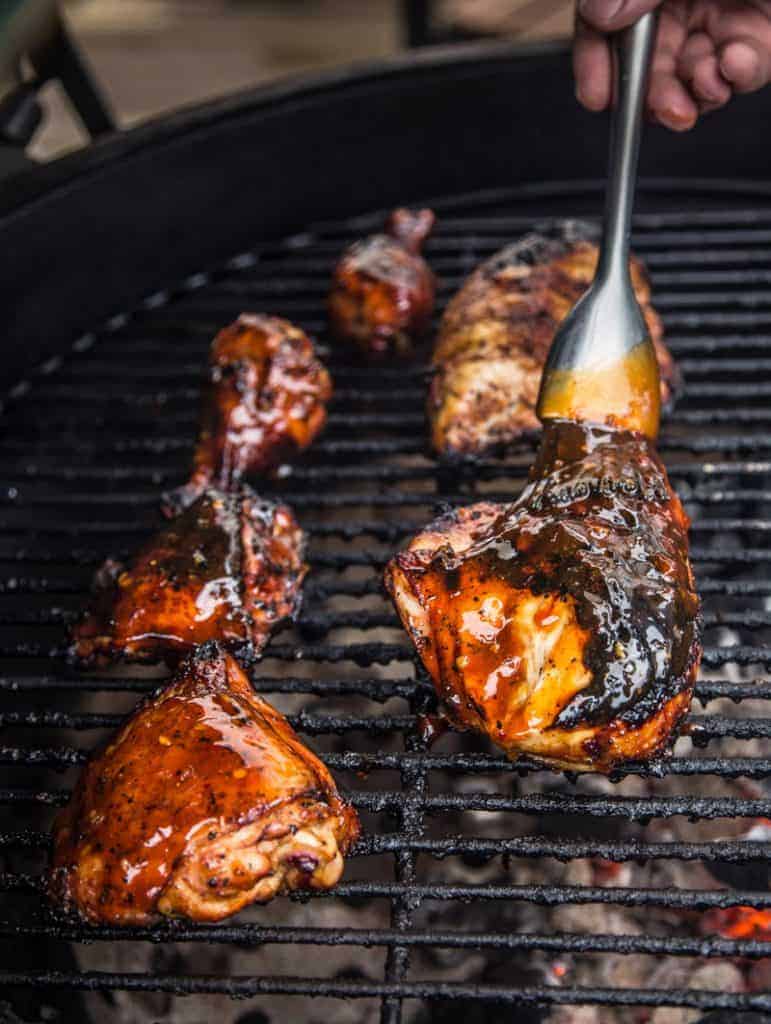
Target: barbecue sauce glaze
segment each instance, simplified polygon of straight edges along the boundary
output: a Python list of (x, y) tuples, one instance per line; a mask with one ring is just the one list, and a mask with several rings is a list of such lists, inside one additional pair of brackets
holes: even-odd
[(343, 855), (358, 834), (357, 814), (340, 798), (327, 768), (302, 744), (283, 716), (255, 694), (236, 661), (215, 643), (199, 647), (160, 695), (147, 700), (85, 768), (69, 802), (55, 820), (52, 864), (47, 887), (52, 900), (95, 923), (139, 924), (154, 920), (159, 913), (206, 921), (218, 920), (252, 902), (269, 900), (276, 892), (299, 888), (328, 888), (341, 876)]
[(613, 364), (594, 369), (553, 371), (545, 380), (538, 404), (538, 415), (542, 421), (557, 419), (587, 423), (603, 423), (636, 430), (654, 440), (658, 434), (660, 414), (660, 390), (659, 371), (655, 351), (651, 345), (645, 342), (635, 346), (624, 358)]
[(195, 451), (193, 473), (186, 484), (164, 495), (163, 510), (170, 518), (182, 511), (212, 486), (224, 491), (237, 490), (240, 482), (247, 474), (266, 474), (310, 445), (326, 422), (326, 405), (332, 393), (331, 377), (316, 356), (312, 341), (300, 328), (281, 318), (254, 313), (244, 314), (217, 334), (210, 348), (208, 372), (203, 390), (200, 432)]
[(614, 718), (639, 726), (661, 702), (680, 692), (688, 684), (688, 671), (698, 633), (698, 602), (686, 557), (688, 519), (670, 489), (664, 469), (650, 442), (639, 434), (568, 421), (547, 421), (543, 440), (525, 492), (489, 540), (481, 544), (477, 552), (484, 573), (502, 578), (513, 587), (572, 596), (579, 625), (590, 634), (583, 658), (593, 677), (592, 683), (575, 695), (554, 721), (555, 726), (606, 725)]
[(373, 235), (354, 243), (346, 249), (335, 268), (328, 303), (330, 327), (340, 340), (352, 342), (371, 357), (410, 353), (412, 341), (428, 330), (435, 300), (435, 278), (420, 252), (434, 224), (434, 214), (428, 209), (414, 211), (402, 208), (393, 211), (386, 224), (384, 233)]
[(195, 645), (216, 639), (252, 657), (260, 652), (274, 629), (299, 609), (302, 582), (307, 569), (304, 560), (305, 538), (289, 507), (264, 500), (244, 484), (235, 494), (209, 489), (197, 501), (148, 541), (126, 566), (110, 561), (98, 571), (91, 606), (72, 630), (71, 658), (83, 666), (104, 665), (115, 660), (176, 663)]
[(640, 431), (555, 419), (546, 422), (539, 452), (522, 496), (511, 505), (480, 504), (451, 512), (434, 523), (388, 566), (386, 583), (446, 706), (456, 723), (483, 731), (512, 755), (525, 751), (569, 767), (608, 769), (623, 760), (649, 757), (665, 746), (689, 704), (699, 659), (699, 606), (688, 558), (688, 520), (651, 442)]

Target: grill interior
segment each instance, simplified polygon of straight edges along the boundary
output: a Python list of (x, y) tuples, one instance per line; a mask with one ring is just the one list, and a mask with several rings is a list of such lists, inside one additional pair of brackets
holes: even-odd
[[(771, 522), (765, 510), (771, 484), (771, 205), (724, 189), (714, 195), (673, 186), (643, 188), (634, 246), (648, 264), (669, 344), (686, 376), (686, 391), (663, 427), (660, 446), (672, 479), (693, 518), (692, 545), (706, 623), (704, 666), (687, 735), (669, 760), (604, 779), (565, 777), (522, 760), (514, 766), (473, 737), (446, 736), (429, 750), (421, 725), (434, 694), (380, 589), (380, 570), (391, 552), (442, 505), (518, 494), (533, 454), (530, 443), (466, 470), (442, 468), (426, 455), (422, 365), (370, 367), (327, 344), (323, 305), (331, 267), (343, 244), (382, 224), (382, 214), (311, 226), (305, 233), (240, 254), (225, 267), (194, 276), (85, 336), (13, 388), (2, 420), (0, 514), (0, 688), (4, 787), (0, 791), (3, 987), (13, 994), (31, 986), (45, 1003), (62, 991), (123, 992), (272, 998), (280, 994), (353, 1000), (340, 1020), (447, 1020), (436, 1007), (483, 1004), (485, 1018), (497, 1021), (495, 1004), (520, 1004), (521, 1021), (544, 1021), (555, 1006), (673, 1007), (740, 1012), (771, 1011), (771, 995), (750, 987), (740, 992), (673, 986), (583, 985), (542, 965), (608, 957), (729, 959), (747, 967), (770, 948), (755, 935), (739, 939), (703, 927), (707, 914), (737, 906), (771, 908), (763, 873), (771, 845), (757, 820), (769, 818), (771, 659)], [(333, 894), (279, 900), (219, 926), (173, 925), (128, 931), (84, 926), (53, 917), (38, 892), (49, 824), (88, 752), (159, 679), (146, 671), (77, 676), (62, 664), (63, 629), (84, 602), (93, 570), (107, 555), (123, 557), (157, 524), (159, 491), (182, 481), (189, 464), (198, 418), (198, 386), (207, 346), (217, 328), (249, 308), (287, 316), (317, 337), (336, 384), (328, 429), (305, 458), (261, 490), (289, 500), (311, 537), (312, 567), (299, 624), (274, 639), (253, 680), (324, 757), (359, 809), (365, 832)], [(426, 254), (441, 279), (440, 307), (479, 261), (547, 215), (578, 215), (599, 208), (599, 189), (555, 185), (536, 194), (487, 194), (435, 201), (440, 221)], [(630, 908), (640, 927), (630, 931), (534, 930), (530, 910), (583, 907)], [(605, 863), (640, 866), (636, 875), (585, 876), (574, 866)], [(161, 939), (143, 970), (127, 969), (123, 952)], [(240, 968), (218, 965), (216, 951), (237, 948)]]

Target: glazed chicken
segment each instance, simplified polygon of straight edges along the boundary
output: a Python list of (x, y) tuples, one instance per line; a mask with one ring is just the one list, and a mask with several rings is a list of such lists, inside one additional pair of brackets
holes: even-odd
[(482, 503), (445, 514), (417, 536), (386, 568), (386, 584), (452, 722), (485, 734), (512, 758), (523, 752), (566, 769), (608, 771), (621, 762), (651, 758), (666, 747), (689, 707), (701, 653), (699, 604), (688, 559), (687, 518), (649, 438), (638, 431), (550, 419), (528, 484), (519, 499), (510, 505)]
[(337, 338), (354, 343), (371, 356), (410, 352), (412, 340), (419, 338), (428, 329), (435, 302), (435, 278), (419, 252), (434, 223), (434, 214), (429, 210), (396, 209), (389, 217), (384, 233), (371, 236), (350, 246), (343, 254), (335, 269), (328, 304), (330, 325)]
[(283, 716), (255, 694), (235, 660), (214, 642), (199, 648), (181, 667), (170, 686), (160, 695), (146, 702), (84, 769), (68, 804), (55, 820), (48, 892), (53, 902), (95, 924), (144, 925), (163, 915), (216, 922), (255, 902), (264, 903), (280, 893), (301, 889), (329, 889), (341, 878), (344, 856), (360, 832), (356, 812), (341, 799), (326, 767), (300, 741)]
[(305, 539), (289, 508), (262, 499), (244, 485), (235, 494), (209, 489), (188, 510), (166, 525), (140, 550), (127, 567), (109, 560), (96, 575), (92, 605), (72, 630), (71, 658), (85, 667), (104, 665), (112, 661), (151, 662), (162, 660), (174, 666), (194, 645), (217, 639), (249, 657), (260, 653), (274, 628), (297, 613), (306, 566), (304, 562)]
[[(592, 281), (598, 257), (597, 230), (587, 223), (571, 221), (546, 225), (497, 253), (474, 272), (446, 307), (432, 361), (433, 374), (427, 406), (434, 449), (443, 456), (480, 456), (494, 454), (523, 436), (536, 433), (540, 427), (535, 411), (542, 370), (557, 327)], [(632, 280), (659, 360), (662, 406), (668, 406), (679, 383), (678, 370), (662, 339), (662, 325), (650, 302), (650, 290), (642, 263), (633, 258), (631, 266)]]
[(301, 329), (280, 318), (258, 314), (242, 314), (236, 321), (218, 333), (211, 346), (207, 381), (204, 391), (200, 434), (195, 453), (193, 475), (186, 485), (164, 496), (164, 511), (170, 518), (193, 502), (210, 486), (231, 491), (246, 473), (265, 473), (274, 469), (286, 458), (309, 446), (326, 422), (326, 403), (333, 393), (329, 374), (317, 358), (311, 341)]

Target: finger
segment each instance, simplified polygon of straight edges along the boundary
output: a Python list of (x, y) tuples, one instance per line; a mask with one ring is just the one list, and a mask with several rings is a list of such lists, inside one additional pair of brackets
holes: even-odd
[(650, 118), (675, 131), (686, 131), (693, 127), (697, 120), (699, 111), (696, 103), (684, 85), (674, 73), (661, 71), (652, 73), (648, 94), (648, 109)]
[(771, 77), (771, 54), (757, 41), (744, 38), (729, 42), (721, 48), (719, 67), (721, 75), (737, 93), (752, 92), (767, 84)]
[(695, 75), (696, 69), (700, 61), (710, 56), (717, 57), (713, 41), (707, 33), (697, 31), (689, 35), (681, 49), (677, 61), (677, 73), (683, 82), (690, 85)]
[(588, 25), (603, 33), (616, 31), (631, 24), (644, 14), (649, 12), (660, 6), (662, 0), (579, 0), (578, 7), (578, 12)]
[(711, 36), (716, 47), (721, 75), (735, 92), (749, 92), (764, 86), (771, 77), (771, 4), (766, 0), (753, 0), (749, 2), (737, 2), (706, 3), (702, 0), (701, 8), (696, 10), (696, 20), (701, 28)]
[(610, 103), (612, 88), (612, 66), (609, 45), (604, 36), (596, 32), (578, 18), (576, 22), (575, 39), (573, 50), (573, 67), (576, 86), (576, 96), (582, 105), (592, 111), (600, 111), (606, 109)]
[(717, 109), (731, 98), (731, 88), (720, 73), (719, 64), (712, 39), (704, 32), (696, 32), (689, 36), (681, 50), (677, 65), (677, 73), (682, 82), (686, 85), (701, 111)]
[(647, 101), (649, 115), (656, 121), (676, 131), (683, 131), (693, 127), (698, 117), (698, 106), (677, 74), (679, 60), (687, 39), (687, 29), (678, 7), (667, 7), (661, 11), (654, 51)]
[(732, 96), (732, 89), (720, 72), (719, 62), (717, 56), (709, 56), (702, 59), (696, 66), (689, 85), (691, 93), (698, 103), (701, 109), (718, 109), (726, 104)]

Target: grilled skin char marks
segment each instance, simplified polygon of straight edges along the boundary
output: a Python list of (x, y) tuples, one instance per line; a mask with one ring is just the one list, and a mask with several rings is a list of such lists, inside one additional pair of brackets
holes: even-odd
[(522, 496), (512, 505), (482, 503), (444, 515), (416, 537), (386, 568), (386, 585), (454, 723), (484, 733), (511, 757), (526, 752), (552, 764), (578, 770), (608, 770), (622, 761), (647, 759), (664, 749), (688, 709), (700, 659), (700, 612), (688, 555), (687, 517), (650, 442), (642, 434), (557, 420), (547, 422), (537, 460)]
[(341, 799), (326, 767), (300, 741), (282, 715), (254, 693), (234, 658), (213, 642), (198, 649), (181, 667), (168, 689), (145, 703), (85, 768), (69, 802), (54, 822), (52, 863), (48, 878), (48, 891), (54, 902), (94, 923), (126, 925), (149, 923), (160, 914), (216, 922), (252, 903), (269, 901), (276, 894), (298, 889), (328, 889), (338, 881), (343, 869), (343, 857), (360, 832), (356, 812)]
[(103, 665), (115, 660), (176, 663), (195, 645), (218, 639), (251, 655), (259, 654), (275, 627), (299, 610), (302, 582), (308, 567), (304, 563), (305, 538), (290, 509), (262, 499), (245, 485), (235, 494), (210, 489), (184, 513), (163, 527), (137, 554), (127, 567), (109, 561), (97, 574), (92, 606), (72, 631), (72, 658), (84, 665)]
[(234, 489), (245, 474), (270, 472), (284, 460), (309, 446), (326, 422), (326, 402), (331, 398), (332, 386), (328, 372), (317, 358), (311, 341), (303, 331), (286, 320), (259, 314), (242, 314), (236, 321), (218, 333), (211, 346), (207, 379), (204, 391), (200, 434), (195, 453), (193, 475), (186, 485), (164, 496), (164, 512), (171, 517), (193, 502), (209, 485), (224, 490)]
[[(444, 456), (480, 456), (497, 452), (523, 436), (541, 429), (535, 413), (542, 371), (556, 328), (593, 280), (598, 255), (597, 232), (591, 225), (572, 221), (547, 225), (504, 249), (479, 266), (448, 305), (443, 317), (432, 361), (433, 376), (427, 403), (433, 448)], [(661, 322), (650, 304), (650, 289), (642, 264), (634, 258), (630, 264), (634, 289), (653, 341), (659, 363), (662, 406), (669, 404), (680, 380), (676, 366), (662, 339)]]
[(334, 334), (342, 340), (353, 342), (369, 355), (378, 356), (394, 353), (408, 353), (411, 349), (411, 341), (420, 337), (428, 329), (435, 302), (435, 278), (419, 251), (434, 225), (434, 214), (429, 210), (396, 209), (389, 217), (384, 233), (371, 236), (350, 246), (343, 254), (335, 269), (328, 304), (330, 325)]

